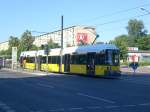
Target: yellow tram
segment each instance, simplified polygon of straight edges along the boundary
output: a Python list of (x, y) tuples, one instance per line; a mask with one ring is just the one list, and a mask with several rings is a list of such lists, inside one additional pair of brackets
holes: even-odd
[[(121, 75), (120, 70), (119, 50), (115, 45), (111, 44), (96, 44), (98, 45), (94, 45), (80, 46), (64, 48), (62, 54), (63, 55), (62, 62), (62, 73), (78, 74), (94, 76), (111, 77), (117, 77)], [(30, 69), (34, 70), (37, 69), (43, 71), (55, 72), (59, 72), (60, 70), (60, 55), (61, 49), (59, 48), (55, 48), (57, 49), (51, 49), (49, 53), (48, 54), (48, 60), (44, 52), (44, 50), (34, 51), (25, 51), (21, 53), (20, 58), (22, 60), (21, 63), (22, 67), (23, 67), (26, 69)]]

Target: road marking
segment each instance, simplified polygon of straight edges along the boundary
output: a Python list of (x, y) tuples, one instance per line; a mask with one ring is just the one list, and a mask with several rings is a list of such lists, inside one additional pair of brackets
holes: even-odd
[(108, 103), (114, 104), (115, 102), (110, 100), (98, 97), (92, 96), (82, 93), (77, 93), (77, 95), (84, 96), (95, 100), (102, 101)]
[(149, 106), (150, 104), (150, 103), (145, 103), (141, 104), (138, 105), (142, 106)]
[[(90, 109), (91, 111), (103, 109), (107, 109), (120, 108), (127, 108), (131, 107), (135, 108), (139, 106), (149, 106), (150, 104), (150, 103), (144, 103), (142, 104), (137, 104), (123, 105), (115, 105), (101, 106), (97, 106), (99, 105), (95, 106), (83, 107), (77, 107), (67, 108), (63, 109), (65, 108), (61, 108), (45, 111), (47, 110), (43, 111), (29, 111), (32, 112), (59, 112), (74, 111), (80, 111), (78, 110), (85, 111), (83, 110), (87, 111), (85, 110)], [(8, 112), (10, 111), (5, 111)]]
[(82, 110), (84, 108), (79, 108), (81, 107), (77, 108), (69, 108), (69, 110)]
[(65, 109), (61, 108), (61, 109), (49, 110), (49, 112), (54, 112), (65, 111)]
[(33, 111), (33, 110), (29, 112), (46, 112), (42, 110)]
[(48, 88), (53, 88), (55, 87), (50, 85), (39, 83), (37, 83), (37, 85)]
[(135, 107), (137, 105), (123, 105), (123, 107)]
[(109, 106), (103, 107), (108, 109), (115, 108), (119, 108), (121, 106), (116, 106), (118, 105), (114, 106), (116, 105), (112, 106)]
[(92, 107), (86, 107), (89, 109), (99, 109), (103, 107), (98, 106), (94, 106)]

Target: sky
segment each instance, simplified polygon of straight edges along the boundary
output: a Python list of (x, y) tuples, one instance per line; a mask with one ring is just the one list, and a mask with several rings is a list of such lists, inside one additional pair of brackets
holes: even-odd
[[(20, 38), (23, 32), (27, 31), (26, 30), (42, 32), (50, 32), (55, 31), (60, 29), (61, 21), (61, 15), (65, 16), (64, 17), (64, 27), (67, 27), (77, 25), (84, 25), (91, 26), (96, 28), (96, 32), (100, 35), (98, 40), (100, 41), (107, 42), (110, 40), (112, 40), (116, 37), (123, 34), (127, 34), (127, 32), (126, 28), (130, 19), (133, 19), (142, 20), (145, 26), (145, 27), (148, 31), (149, 34), (150, 32), (150, 13), (148, 14), (147, 12), (140, 9), (142, 7), (148, 11), (150, 12), (150, 1), (148, 0), (0, 0), (0, 43), (8, 40), (10, 36), (14, 36)], [(35, 35), (41, 35), (37, 33), (32, 34)], [(144, 16), (139, 16), (142, 15)]]

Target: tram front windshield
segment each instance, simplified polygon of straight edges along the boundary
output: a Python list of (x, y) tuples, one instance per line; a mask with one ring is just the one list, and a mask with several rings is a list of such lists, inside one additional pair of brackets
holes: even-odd
[(119, 51), (117, 50), (107, 50), (106, 53), (106, 64), (111, 65), (119, 65)]

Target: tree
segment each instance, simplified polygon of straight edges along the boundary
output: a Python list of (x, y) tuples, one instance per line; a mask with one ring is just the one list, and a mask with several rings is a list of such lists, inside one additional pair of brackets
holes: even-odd
[(20, 42), (20, 40), (16, 37), (10, 36), (9, 41), (9, 47), (18, 47)]
[(8, 54), (8, 50), (3, 50), (1, 51), (0, 52), (0, 56), (11, 56), (9, 52)]
[(32, 50), (38, 50), (39, 48), (35, 45), (32, 44), (31, 48), (29, 49)]
[(120, 49), (120, 59), (126, 60), (127, 54), (127, 46), (128, 48), (127, 44), (128, 36), (126, 35), (121, 35), (117, 37), (112, 41), (110, 42), (114, 44)]
[(51, 38), (48, 42), (48, 48), (52, 49), (55, 48), (59, 48), (60, 46), (59, 47), (58, 43), (54, 43), (52, 39)]
[(23, 51), (27, 51), (32, 49), (34, 38), (31, 34), (31, 32), (27, 30), (27, 31), (24, 32), (21, 37), (20, 43), (19, 47), (20, 45), (20, 50)]
[(150, 50), (150, 36), (147, 36), (137, 39), (137, 47), (141, 50)]
[(6, 50), (7, 54), (7, 55), (11, 55), (12, 51), (12, 47), (17, 47), (18, 49), (20, 42), (20, 41), (17, 37), (11, 36), (9, 38), (9, 47), (7, 51)]
[(147, 29), (146, 31), (143, 23), (143, 22), (139, 20), (139, 21), (135, 19), (131, 20), (129, 20), (127, 28), (129, 38), (128, 39), (128, 45), (131, 47), (135, 47), (137, 42), (138, 37), (139, 38), (147, 35)]

